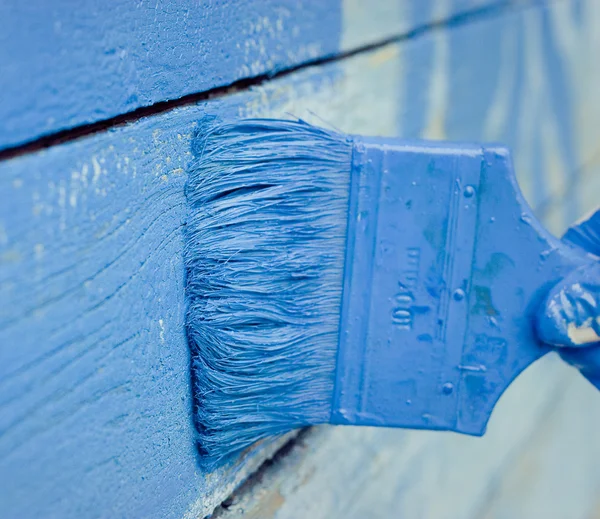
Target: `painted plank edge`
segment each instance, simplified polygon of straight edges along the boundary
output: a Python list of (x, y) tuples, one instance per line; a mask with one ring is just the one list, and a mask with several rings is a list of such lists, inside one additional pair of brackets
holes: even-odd
[(203, 3), (196, 0), (154, 2), (147, 0), (134, 3), (124, 0), (107, 3), (82, 2), (74, 9), (71, 0), (43, 1), (3, 2), (0, 6), (0, 84), (0, 149), (17, 146), (60, 131), (112, 118), (139, 108), (228, 85), (242, 79), (265, 75), (408, 32), (419, 26), (439, 22), (447, 17), (489, 4), (498, 4), (500, 0), (443, 0), (434, 8), (427, 2), (382, 0), (376, 3), (354, 0), (256, 0), (235, 4), (230, 0)]

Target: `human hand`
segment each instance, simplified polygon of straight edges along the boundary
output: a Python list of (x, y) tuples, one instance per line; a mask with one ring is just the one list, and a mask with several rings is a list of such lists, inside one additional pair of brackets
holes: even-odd
[(589, 253), (598, 257), (598, 261), (582, 266), (571, 273), (552, 288), (538, 316), (538, 331), (540, 339), (544, 342), (555, 347), (560, 356), (567, 362), (575, 367), (596, 387), (600, 390), (600, 209), (588, 219), (570, 228), (562, 240), (581, 247)]

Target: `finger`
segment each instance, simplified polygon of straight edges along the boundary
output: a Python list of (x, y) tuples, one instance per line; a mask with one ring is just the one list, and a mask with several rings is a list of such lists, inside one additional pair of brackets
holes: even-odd
[(600, 262), (595, 261), (577, 269), (552, 288), (543, 306), (538, 315), (538, 328), (539, 338), (545, 343), (559, 347), (577, 347), (586, 346), (600, 341)]

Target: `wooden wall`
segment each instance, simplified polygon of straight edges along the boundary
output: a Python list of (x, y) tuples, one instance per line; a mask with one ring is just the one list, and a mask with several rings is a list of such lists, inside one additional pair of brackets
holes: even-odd
[[(600, 2), (589, 0), (489, 2), (469, 0), (303, 2), (269, 1), (235, 10), (227, 0), (209, 7), (190, 2), (140, 2), (137, 11), (124, 4), (106, 13), (82, 2), (79, 15), (63, 0), (31, 10), (4, 4), (0, 9), (0, 61), (7, 72), (1, 79), (0, 120), (0, 281), (0, 505), (2, 517), (114, 517), (201, 518), (214, 512), (216, 517), (299, 518), (523, 518), (590, 519), (600, 516), (600, 395), (555, 357), (548, 356), (525, 372), (502, 398), (483, 440), (449, 434), (363, 428), (319, 427), (268, 444), (209, 474), (201, 469), (193, 441), (187, 347), (184, 334), (182, 232), (185, 216), (183, 189), (196, 122), (207, 113), (229, 116), (296, 116), (354, 133), (460, 140), (494, 140), (510, 145), (523, 191), (540, 216), (556, 233), (597, 204), (600, 180)], [(125, 29), (112, 34), (118, 19)], [(42, 46), (54, 57), (44, 60)]]

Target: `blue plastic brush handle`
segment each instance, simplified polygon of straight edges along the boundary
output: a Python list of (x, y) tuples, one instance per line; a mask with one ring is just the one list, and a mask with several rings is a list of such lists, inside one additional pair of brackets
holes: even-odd
[(332, 423), (446, 430), (482, 435), (495, 404), (508, 385), (524, 369), (551, 349), (537, 340), (534, 317), (549, 288), (574, 269), (592, 260), (581, 249), (563, 243), (548, 233), (534, 217), (518, 188), (508, 151), (501, 148), (421, 142), (409, 143), (390, 140), (356, 138), (354, 147), (342, 311)]

